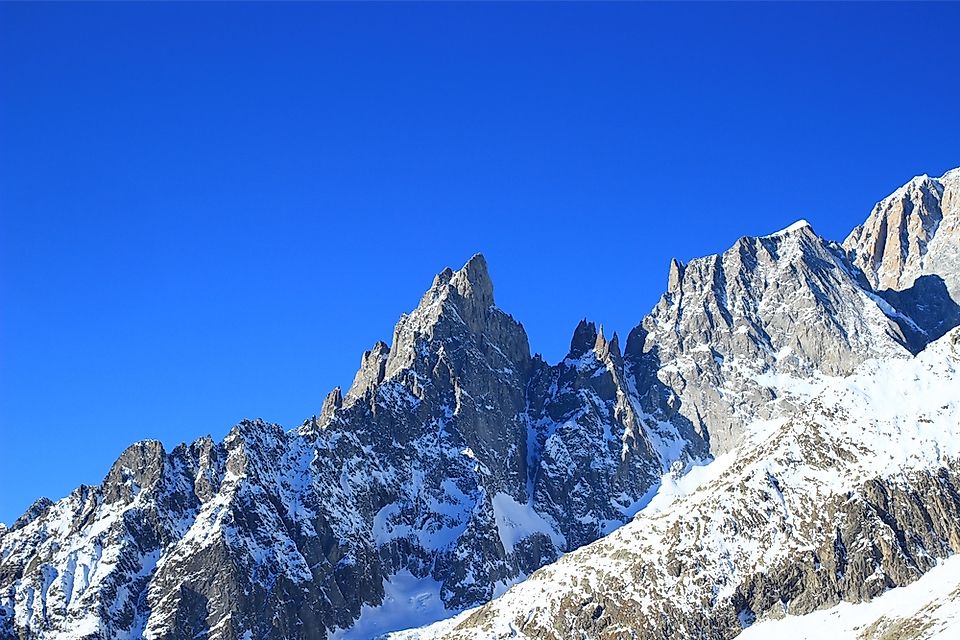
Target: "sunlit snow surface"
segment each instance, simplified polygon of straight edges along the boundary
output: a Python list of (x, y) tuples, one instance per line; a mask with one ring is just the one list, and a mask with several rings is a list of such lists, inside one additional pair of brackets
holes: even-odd
[(405, 570), (384, 581), (385, 599), (379, 607), (364, 606), (361, 611), (361, 616), (349, 630), (336, 632), (331, 636), (331, 640), (369, 640), (390, 631), (425, 625), (451, 615), (444, 607), (440, 597), (441, 584), (430, 578), (417, 578)]
[(504, 549), (507, 553), (513, 553), (514, 547), (517, 543), (535, 533), (543, 533), (551, 538), (558, 547), (562, 548), (565, 542), (562, 535), (556, 532), (544, 518), (534, 510), (531, 504), (521, 504), (506, 493), (498, 493), (493, 497), (492, 501), (498, 534)]
[(778, 231), (768, 235), (767, 237), (774, 237), (797, 231), (811, 226), (809, 222), (804, 219), (800, 219), (787, 227)]

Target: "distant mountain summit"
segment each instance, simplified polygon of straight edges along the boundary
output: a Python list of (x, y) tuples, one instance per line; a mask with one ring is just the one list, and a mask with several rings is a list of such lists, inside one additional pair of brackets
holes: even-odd
[[(390, 344), (378, 342), (364, 354), (350, 389), (330, 391), (317, 414), (292, 431), (260, 420), (241, 422), (219, 443), (205, 437), (167, 452), (157, 441), (142, 441), (125, 450), (99, 486), (82, 486), (60, 501), (39, 500), (0, 536), (0, 638), (362, 638), (430, 622), (509, 593), (470, 616), (422, 631), (428, 637), (501, 637), (514, 631), (545, 638), (639, 636), (731, 637), (752, 620), (777, 609), (803, 611), (842, 599), (866, 599), (916, 577), (959, 546), (953, 451), (935, 443), (950, 436), (958, 398), (950, 396), (960, 311), (955, 301), (957, 195), (955, 170), (938, 179), (916, 179), (882, 202), (842, 246), (819, 237), (805, 220), (768, 236), (742, 238), (724, 253), (669, 266), (664, 296), (623, 342), (585, 318), (574, 330), (568, 355), (553, 365), (532, 354), (524, 327), (495, 304), (494, 287), (482, 254), (437, 275), (415, 309), (399, 318)], [(706, 470), (711, 470), (696, 501), (669, 501)], [(884, 404), (894, 389), (883, 372), (896, 371), (910, 402)], [(911, 438), (910, 456), (879, 446), (884, 438)], [(912, 494), (935, 506), (927, 515), (909, 506)], [(926, 419), (940, 431), (912, 431), (904, 425)]]
[(654, 309), (630, 335), (626, 354), (639, 381), (637, 389), (660, 394), (646, 408), (668, 420), (689, 422), (694, 431), (709, 441), (712, 453), (722, 453), (740, 444), (744, 427), (755, 419), (771, 417), (796, 405), (796, 390), (812, 377), (846, 375), (867, 358), (906, 353), (906, 340), (892, 311), (889, 317), (875, 301), (875, 296), (839, 246), (819, 238), (805, 220), (767, 236), (741, 238), (725, 253), (696, 259), (685, 265), (672, 262), (667, 291)]
[(901, 291), (909, 288), (923, 275), (939, 276), (943, 279), (954, 301), (960, 300), (960, 168), (949, 171), (938, 179), (924, 175), (916, 177), (877, 204), (864, 224), (855, 229), (842, 244), (875, 289)]

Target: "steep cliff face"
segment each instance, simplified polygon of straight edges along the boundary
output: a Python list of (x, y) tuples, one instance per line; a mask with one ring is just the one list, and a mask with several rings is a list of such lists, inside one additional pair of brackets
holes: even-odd
[(864, 224), (855, 229), (842, 244), (850, 253), (854, 262), (864, 273), (874, 289), (902, 291), (910, 288), (918, 278), (924, 275), (940, 276), (943, 280), (954, 302), (960, 302), (960, 199), (960, 169), (954, 169), (937, 178), (918, 176), (877, 204)]
[(682, 466), (693, 460), (700, 460), (708, 455), (704, 442), (694, 434), (644, 413), (637, 396), (635, 380), (625, 366), (616, 333), (609, 342), (593, 323), (582, 321), (576, 329), (568, 356), (555, 367), (540, 367), (529, 386), (530, 453), (532, 474), (531, 483), (535, 508), (556, 522), (570, 549), (576, 548), (609, 532), (627, 521), (645, 504), (663, 473), (674, 465)]
[(709, 440), (711, 451), (722, 454), (740, 443), (746, 423), (791, 411), (812, 381), (820, 377), (846, 375), (867, 358), (907, 353), (905, 336), (896, 322), (885, 314), (878, 300), (838, 247), (817, 237), (810, 225), (802, 221), (773, 235), (741, 239), (724, 254), (695, 259), (685, 266), (675, 261), (670, 266), (668, 290), (654, 309), (630, 335), (625, 357), (640, 389), (646, 390), (645, 406), (649, 413), (658, 412), (674, 422), (688, 422), (696, 433)]
[(402, 571), (437, 582), (440, 598), (453, 608), (490, 598), (497, 585), (503, 586), (559, 555), (565, 543), (552, 524), (540, 519), (536, 528), (513, 531), (502, 539), (497, 528), (498, 507), (505, 504), (533, 515), (528, 493), (526, 390), (533, 366), (523, 326), (493, 305), (493, 290), (483, 258), (476, 255), (462, 270), (440, 272), (417, 308), (398, 322), (390, 349), (380, 344), (366, 356), (356, 381), (341, 405), (299, 431), (305, 437), (316, 437), (316, 449), (344, 492), (334, 502), (347, 506), (359, 524), (341, 537), (369, 539), (379, 561), (378, 581)]
[(764, 640), (771, 638), (786, 640), (800, 640), (806, 638), (830, 638), (834, 640), (888, 640), (896, 638), (951, 640), (960, 624), (960, 555), (956, 555), (939, 563), (921, 578), (905, 587), (890, 590), (875, 599), (865, 603), (845, 604), (804, 615), (760, 622), (744, 630), (740, 640)]

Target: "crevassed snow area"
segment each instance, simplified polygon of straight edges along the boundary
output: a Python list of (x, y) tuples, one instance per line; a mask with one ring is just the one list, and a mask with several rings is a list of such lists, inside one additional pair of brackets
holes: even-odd
[(417, 578), (406, 569), (383, 581), (385, 595), (383, 603), (379, 607), (362, 606), (360, 617), (349, 630), (339, 630), (331, 636), (331, 640), (370, 640), (388, 632), (426, 625), (445, 618), (455, 613), (445, 609), (440, 596), (441, 584), (429, 577)]
[[(834, 607), (801, 616), (787, 616), (778, 620), (761, 621), (748, 628), (738, 636), (738, 640), (821, 640), (827, 638), (834, 640), (853, 640), (908, 637), (914, 640), (951, 640), (960, 637), (960, 556), (954, 556), (941, 563), (915, 582), (907, 586), (890, 590), (870, 602), (858, 604), (842, 603)], [(912, 633), (902, 636), (897, 634), (909, 629)]]

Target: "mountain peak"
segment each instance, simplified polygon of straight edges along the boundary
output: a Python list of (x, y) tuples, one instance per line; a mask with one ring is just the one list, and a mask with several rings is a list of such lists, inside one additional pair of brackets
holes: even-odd
[(421, 306), (428, 306), (447, 295), (451, 289), (457, 292), (462, 299), (469, 301), (476, 309), (483, 309), (494, 304), (492, 283), (485, 258), (482, 254), (478, 253), (470, 258), (461, 269), (455, 271), (448, 266), (436, 275), (430, 288), (424, 296), (421, 302)]
[(579, 358), (595, 347), (597, 343), (599, 335), (595, 324), (583, 318), (578, 324), (575, 330), (572, 338), (568, 357), (573, 358)]
[[(590, 579), (582, 611), (566, 597), (545, 621), (562, 620), (563, 630), (525, 625), (527, 636), (598, 636), (619, 626), (618, 607), (633, 631), (653, 637), (698, 624), (732, 638), (746, 621), (783, 609), (784, 598), (811, 608), (834, 602), (840, 593), (862, 599), (866, 583), (878, 592), (949, 552), (960, 503), (948, 489), (956, 474), (944, 476), (944, 454), (932, 432), (959, 451), (955, 394), (960, 327), (911, 359), (895, 328), (914, 321), (902, 309), (923, 308), (940, 335), (960, 321), (960, 307), (936, 302), (952, 273), (960, 227), (958, 171), (913, 183), (877, 214), (877, 238), (904, 230), (931, 238), (915, 258), (923, 269), (918, 286), (881, 299), (835, 244), (820, 239), (803, 219), (770, 236), (743, 237), (721, 254), (670, 263), (668, 291), (628, 337), (623, 356), (617, 334), (585, 319), (576, 326), (567, 358), (554, 366), (531, 356), (523, 325), (493, 305), (493, 288), (485, 258), (477, 253), (458, 270), (442, 269), (415, 309), (399, 317), (391, 346), (379, 341), (364, 355), (350, 390), (332, 389), (319, 412), (292, 433), (262, 421), (243, 421), (219, 444), (208, 437), (166, 453), (159, 441), (142, 441), (123, 452), (100, 487), (81, 487), (57, 503), (41, 499), (9, 530), (0, 525), (0, 638), (92, 627), (105, 637), (193, 637), (216, 621), (219, 637), (310, 638), (334, 633), (366, 638), (382, 623), (416, 625), (421, 612), (401, 609), (413, 590), (436, 616), (484, 603), (517, 579), (547, 580), (554, 570), (534, 571), (562, 556), (560, 568), (599, 550), (601, 561), (574, 568), (616, 567), (608, 582)], [(874, 484), (876, 462), (901, 477), (905, 469), (929, 470), (929, 480), (895, 495), (892, 484)], [(876, 539), (892, 529), (915, 546), (886, 545), (879, 559)], [(909, 441), (919, 456), (888, 458), (889, 441)], [(679, 477), (709, 455), (717, 466)], [(661, 601), (680, 581), (686, 586), (676, 602)], [(542, 590), (520, 586), (506, 594), (528, 593), (543, 601)], [(874, 510), (873, 490), (893, 497)], [(918, 515), (913, 494), (934, 507)], [(467, 620), (488, 622), (490, 606)], [(583, 546), (606, 534), (616, 536), (596, 547)], [(477, 636), (463, 618), (462, 638)], [(814, 493), (824, 509), (807, 509)], [(97, 580), (73, 580), (95, 569)], [(639, 588), (618, 600), (624, 584)], [(633, 606), (649, 596), (651, 608)]]
[(604, 361), (611, 357), (618, 361), (621, 357), (618, 334), (614, 332), (611, 339), (607, 340), (604, 334), (602, 324), (598, 329), (597, 338), (594, 346), (594, 350), (598, 359)]
[(668, 279), (668, 293), (673, 293), (679, 290), (681, 285), (683, 274), (684, 265), (675, 258), (673, 258), (670, 263)]
[(960, 181), (960, 167), (959, 167), (946, 171), (939, 179), (940, 182), (949, 181)]
[[(377, 341), (371, 350), (364, 352), (361, 358), (361, 365), (347, 394), (349, 398), (354, 398), (362, 397), (368, 390), (373, 388), (382, 382), (385, 376), (386, 363), (391, 351), (389, 346), (382, 341)], [(327, 401), (323, 404), (326, 408)]]
[(897, 291), (909, 290), (920, 276), (934, 275), (944, 279), (952, 297), (960, 297), (960, 279), (956, 275), (960, 266), (960, 255), (956, 250), (960, 228), (960, 167), (947, 172), (939, 179), (924, 175), (915, 177), (875, 205), (866, 221), (851, 232), (843, 244), (855, 265), (861, 269), (872, 286), (879, 291), (890, 289)]
[(334, 413), (338, 409), (343, 406), (343, 399), (341, 389), (338, 385), (325, 398), (322, 405), (321, 416), (326, 419), (329, 419)]
[(449, 282), (465, 299), (473, 299), (478, 305), (487, 306), (494, 304), (492, 283), (485, 258), (481, 253), (477, 253), (469, 259), (465, 265), (458, 271), (452, 274)]
[(808, 221), (804, 219), (800, 219), (788, 226), (765, 237), (776, 237), (794, 233), (802, 230), (809, 229), (812, 231), (812, 227)]

